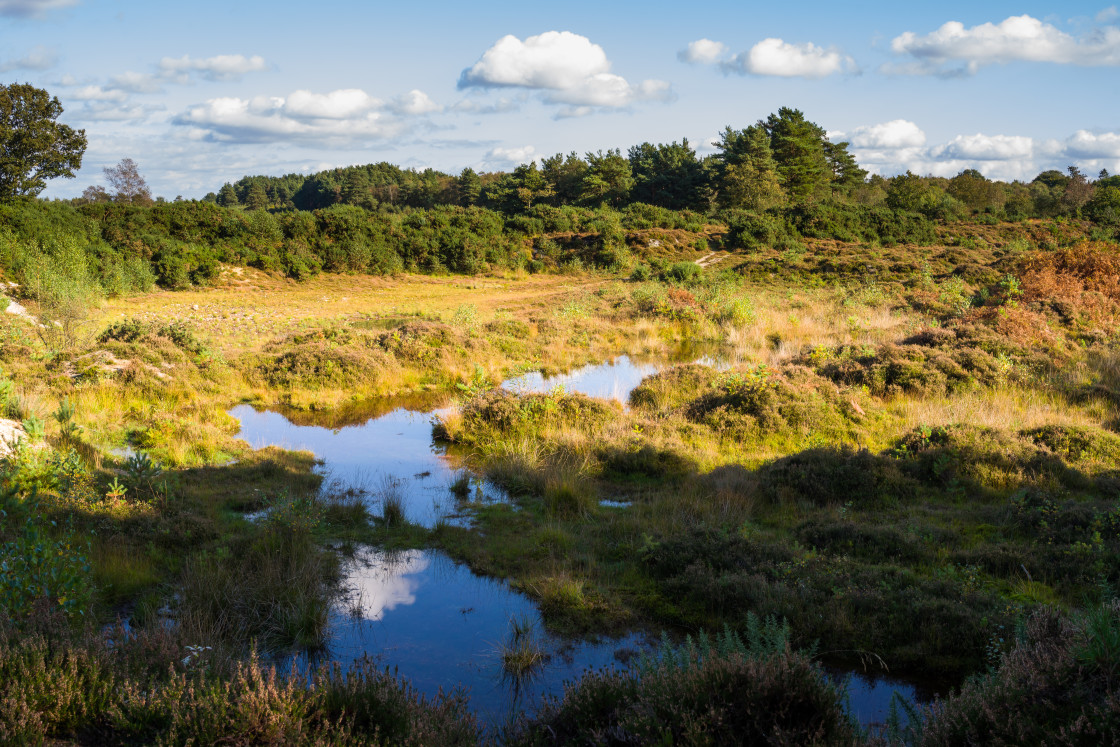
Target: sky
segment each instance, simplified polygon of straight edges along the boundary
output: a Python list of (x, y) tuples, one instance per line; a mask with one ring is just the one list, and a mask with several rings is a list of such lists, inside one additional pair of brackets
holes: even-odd
[(65, 109), (59, 121), (85, 130), (89, 143), (78, 178), (53, 180), (43, 196), (66, 198), (105, 182), (102, 169), (132, 157), (157, 196), (197, 198), (245, 175), (301, 173), (381, 161), (448, 172), (503, 170), (560, 152), (579, 153), (686, 139), (702, 155), (714, 152), (713, 142), (727, 125), (740, 130), (784, 106), (797, 108), (850, 148), (865, 169), (888, 176), (905, 171), (950, 176), (972, 167), (992, 178), (1029, 180), (1042, 170), (1077, 164), (1085, 173), (1120, 172), (1120, 8), (1097, 2), (786, 3), (710, 0), (692, 2), (571, 0), (565, 3), (329, 0), (164, 3), (147, 0), (0, 0), (0, 83), (32, 83), (58, 97)]

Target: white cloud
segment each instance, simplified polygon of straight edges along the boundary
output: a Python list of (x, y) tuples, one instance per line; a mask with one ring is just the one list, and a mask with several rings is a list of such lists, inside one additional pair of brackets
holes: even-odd
[[(319, 94), (304, 90), (297, 90), (285, 99), (266, 99), (262, 97), (253, 100), (275, 102), (286, 116), (301, 119), (328, 119), (339, 120), (350, 119), (364, 115), (383, 106), (383, 102), (358, 89), (342, 89), (324, 94)], [(227, 101), (232, 99), (215, 99)]]
[(1063, 169), (1075, 163), (1093, 175), (1103, 167), (1113, 171), (1120, 169), (1120, 132), (1095, 133), (1081, 129), (1064, 140), (1036, 140), (1026, 136), (995, 134), (957, 135), (942, 143), (927, 146), (925, 133), (913, 122), (901, 119), (879, 124), (858, 127), (847, 133), (828, 133), (831, 140), (848, 139), (852, 153), (863, 167), (888, 177), (909, 170), (918, 174), (951, 177), (965, 169), (976, 168), (990, 178), (1008, 180), (1030, 180), (1044, 169)]
[(80, 88), (67, 94), (67, 98), (82, 101), (105, 101), (122, 102), (128, 98), (128, 93), (119, 89), (105, 89), (100, 86), (94, 85), (88, 85)]
[(485, 87), (506, 86), (553, 89), (571, 89), (579, 86), (587, 79), (598, 74), (609, 72), (610, 64), (603, 49), (585, 37), (569, 32), (550, 31), (539, 35), (527, 37), (524, 42), (512, 35), (505, 36), (486, 51), (475, 65), (463, 71), (459, 84), (460, 88), (475, 86)]
[(989, 136), (981, 134), (973, 135), (958, 135), (945, 144), (931, 149), (931, 155), (937, 158), (977, 161), (994, 161), (1027, 160), (1033, 156), (1034, 142), (1031, 137), (1001, 135)]
[(34, 70), (39, 71), (49, 69), (57, 63), (57, 53), (53, 50), (41, 46), (37, 46), (24, 56), (20, 58), (0, 62), (0, 73), (16, 70)]
[(897, 119), (888, 122), (869, 126), (858, 127), (846, 136), (852, 148), (877, 149), (896, 149), (920, 147), (926, 143), (926, 135), (915, 122), (902, 119)]
[(510, 166), (532, 162), (536, 157), (536, 150), (534, 146), (528, 145), (519, 147), (508, 148), (504, 147), (495, 147), (486, 154), (483, 162), (495, 166)]
[(704, 38), (691, 42), (685, 49), (678, 52), (678, 59), (686, 63), (714, 64), (726, 55), (728, 48), (723, 43)]
[(433, 113), (441, 111), (443, 107), (435, 102), (425, 93), (417, 89), (413, 89), (406, 94), (394, 98), (390, 104), (390, 108), (397, 113), (415, 116)]
[(624, 78), (610, 72), (611, 65), (603, 49), (583, 36), (568, 32), (550, 31), (521, 40), (511, 35), (505, 36), (486, 51), (475, 65), (463, 71), (458, 84), (460, 89), (515, 87), (548, 92), (543, 96), (546, 103), (569, 105), (567, 112), (589, 113), (597, 108), (623, 108), (639, 101), (668, 100), (672, 95), (670, 86), (666, 81), (647, 80), (633, 86)]
[(383, 102), (358, 89), (344, 89), (322, 94), (301, 90), (284, 97), (259, 96), (248, 99), (228, 97), (216, 98), (189, 108), (172, 120), (176, 124), (191, 128), (191, 136), (200, 139), (255, 143), (303, 140), (334, 146), (397, 137), (407, 130), (406, 123), (386, 112)]
[(0, 16), (9, 16), (29, 18), (41, 17), (49, 11), (73, 6), (78, 4), (79, 0), (0, 0)]
[(1079, 130), (1064, 142), (1064, 152), (1072, 157), (1092, 159), (1107, 158), (1120, 158), (1120, 133), (1107, 133), (1095, 134), (1085, 130)]
[(187, 55), (180, 58), (164, 57), (158, 65), (162, 74), (168, 77), (181, 76), (196, 73), (206, 80), (215, 81), (239, 80), (246, 73), (266, 70), (268, 66), (263, 58), (259, 56), (248, 57), (238, 54), (236, 55), (222, 55), (201, 59), (194, 59)]
[(720, 67), (726, 72), (767, 76), (819, 78), (842, 72), (856, 72), (857, 68), (852, 58), (833, 48), (823, 48), (812, 43), (792, 44), (777, 38), (767, 38), (754, 45), (749, 51), (736, 55), (726, 62), (720, 63)]
[[(162, 58), (155, 73), (129, 71), (109, 78), (106, 89), (114, 89), (135, 94), (151, 94), (163, 92), (165, 85), (170, 83), (183, 84), (191, 83), (195, 76), (210, 81), (226, 81), (239, 80), (245, 73), (265, 70), (269, 67), (261, 56), (246, 57), (242, 55), (220, 55), (208, 58), (196, 59), (186, 55), (180, 58)], [(74, 80), (67, 77), (62, 80), (62, 85), (75, 85)]]
[(89, 98), (81, 106), (67, 110), (67, 118), (74, 121), (81, 121), (132, 122), (147, 119), (153, 112), (161, 111), (164, 107), (128, 104), (114, 99), (103, 99)]
[(968, 28), (959, 22), (948, 22), (935, 31), (923, 36), (908, 31), (894, 39), (891, 44), (894, 53), (914, 58), (910, 65), (884, 67), (887, 72), (936, 74), (946, 76), (973, 74), (983, 65), (1021, 61), (1045, 62), (1089, 66), (1105, 66), (1120, 65), (1120, 29), (1113, 27), (1095, 29), (1078, 38), (1028, 15), (1008, 17), (999, 24), (987, 23)]
[(162, 80), (154, 75), (146, 73), (128, 72), (109, 78), (109, 87), (133, 93), (156, 93), (162, 91)]
[(1098, 23), (1106, 23), (1120, 18), (1120, 10), (1118, 10), (1117, 6), (1110, 6), (1097, 13), (1094, 20)]

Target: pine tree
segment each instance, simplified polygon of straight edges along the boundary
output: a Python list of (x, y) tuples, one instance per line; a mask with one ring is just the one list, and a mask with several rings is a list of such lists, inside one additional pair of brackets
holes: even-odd
[(250, 188), (246, 200), (246, 206), (248, 210), (260, 210), (268, 208), (269, 202), (267, 194), (262, 184), (255, 182)]
[(717, 172), (718, 201), (723, 207), (754, 209), (763, 209), (784, 202), (785, 195), (771, 150), (769, 138), (763, 125), (757, 124), (740, 131), (727, 127), (722, 134), (722, 139), (716, 146), (721, 152), (717, 157), (720, 161)]
[(369, 200), (371, 193), (368, 173), (362, 168), (350, 168), (346, 172), (342, 182), (340, 196), (343, 203), (351, 205), (366, 206)]
[(472, 169), (468, 167), (463, 169), (456, 181), (459, 204), (465, 207), (470, 207), (478, 204), (480, 198), (482, 187), (481, 179), (477, 173)]
[(627, 199), (633, 184), (630, 162), (620, 154), (619, 150), (615, 149), (605, 152), (587, 153), (588, 172), (583, 181), (581, 200), (591, 205), (601, 205), (605, 203), (614, 206)]
[(827, 192), (833, 176), (825, 149), (827, 138), (825, 131), (817, 125), (807, 120), (801, 111), (784, 107), (776, 114), (771, 114), (763, 125), (770, 137), (770, 146), (783, 187), (791, 199), (799, 202), (812, 199)]
[(239, 201), (237, 197), (236, 192), (230, 183), (226, 183), (221, 189), (218, 194), (217, 199), (218, 204), (223, 207), (233, 207), (239, 205)]
[(845, 192), (864, 183), (868, 172), (860, 167), (853, 156), (847, 150), (849, 143), (845, 142), (832, 143), (826, 139), (823, 143), (826, 158), (832, 172), (831, 185), (833, 192)]

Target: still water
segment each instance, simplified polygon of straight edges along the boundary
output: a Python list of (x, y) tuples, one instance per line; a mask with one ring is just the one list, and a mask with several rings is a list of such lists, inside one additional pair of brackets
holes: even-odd
[[(572, 642), (547, 633), (534, 602), (503, 582), (479, 576), (439, 552), (414, 550), (389, 553), (366, 547), (347, 564), (347, 593), (331, 614), (329, 647), (317, 657), (347, 665), (367, 655), (380, 664), (396, 667), (421, 692), (432, 694), (461, 686), (469, 688), (472, 707), (483, 721), (498, 726), (512, 713), (533, 709), (544, 694), (561, 694), (564, 682), (578, 678), (586, 669), (618, 665), (649, 646), (641, 634), (592, 642)], [(500, 648), (511, 642), (515, 625), (521, 627), (546, 656), (542, 666), (525, 678), (514, 679), (503, 671)]]
[[(439, 552), (416, 550), (392, 553), (365, 547), (346, 563), (345, 594), (331, 610), (328, 647), (313, 658), (348, 664), (368, 655), (383, 666), (394, 667), (420, 691), (430, 695), (460, 686), (468, 688), (475, 713), (495, 726), (515, 711), (531, 710), (544, 695), (561, 695), (564, 684), (589, 669), (623, 665), (640, 651), (650, 652), (652, 643), (639, 634), (593, 642), (568, 641), (547, 633), (534, 602), (502, 581), (478, 576)], [(377, 494), (390, 486), (402, 497), (408, 520), (431, 527), (439, 520), (464, 523), (470, 518), (456, 514), (450, 486), (463, 473), (472, 481), (472, 490), (496, 501), (505, 498), (500, 488), (463, 471), (462, 465), (432, 438), (432, 421), (441, 403), (423, 401), (369, 414), (368, 419), (354, 425), (297, 425), (280, 413), (239, 406), (229, 412), (241, 422), (240, 437), (256, 448), (271, 445), (314, 452), (328, 481), (368, 491), (373, 513), (378, 513)], [(533, 372), (503, 383), (509, 390), (544, 392), (561, 385), (566, 391), (625, 402), (632, 388), (663, 366), (621, 358), (549, 378)], [(883, 723), (895, 692), (910, 701), (927, 699), (929, 695), (900, 680), (854, 674), (846, 677), (851, 712), (864, 724)], [(515, 681), (504, 675), (499, 651), (516, 626), (524, 627), (545, 652), (546, 660), (531, 678)]]

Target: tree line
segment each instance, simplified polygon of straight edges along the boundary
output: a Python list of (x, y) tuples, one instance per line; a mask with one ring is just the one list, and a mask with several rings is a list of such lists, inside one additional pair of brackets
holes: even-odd
[(310, 175), (247, 176), (202, 198), (227, 208), (315, 210), (340, 204), (378, 211), (444, 206), (481, 207), (509, 215), (532, 214), (539, 207), (621, 208), (636, 203), (709, 214), (724, 210), (764, 210), (807, 203), (834, 202), (919, 212), (935, 220), (958, 220), (980, 215), (999, 220), (1062, 217), (1078, 217), (1120, 226), (1120, 178), (1102, 170), (1094, 180), (1072, 165), (1066, 171), (1046, 170), (1029, 182), (992, 181), (973, 168), (949, 178), (917, 175), (909, 172), (888, 178), (870, 174), (858, 165), (846, 142), (831, 142), (824, 129), (796, 109), (784, 108), (740, 131), (729, 126), (720, 134), (716, 153), (701, 158), (687, 140), (665, 144), (640, 143), (624, 153), (617, 149), (585, 153), (559, 153), (505, 172), (479, 173), (467, 167), (456, 176), (432, 169), (404, 169), (386, 162), (327, 170)]

